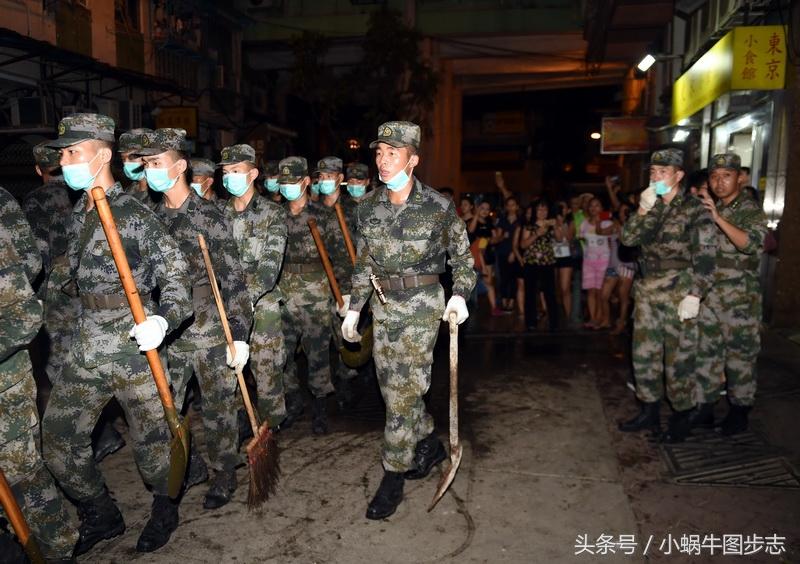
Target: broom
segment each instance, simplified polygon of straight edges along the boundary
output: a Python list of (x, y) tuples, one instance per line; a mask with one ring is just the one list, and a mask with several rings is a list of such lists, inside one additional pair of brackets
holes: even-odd
[[(237, 368), (236, 373), (244, 404), (253, 433), (253, 437), (246, 446), (250, 477), (248, 496), (248, 509), (252, 510), (258, 508), (266, 502), (271, 494), (275, 492), (278, 479), (280, 475), (279, 458), (279, 452), (275, 438), (267, 423), (259, 425), (258, 418), (251, 401), (241, 368)], [(227, 343), (232, 355), (235, 355), (235, 349), (225, 309), (217, 283), (207, 246), (202, 234), (198, 234), (198, 241), (203, 254), (205, 264)]]

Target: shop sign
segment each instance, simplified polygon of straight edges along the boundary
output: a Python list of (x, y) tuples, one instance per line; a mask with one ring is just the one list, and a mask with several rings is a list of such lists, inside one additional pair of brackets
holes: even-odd
[(198, 116), (196, 107), (179, 106), (181, 107), (163, 107), (159, 108), (160, 112), (155, 117), (155, 122), (156, 128), (181, 128), (187, 131), (187, 137), (196, 139), (198, 134)]
[(724, 36), (675, 82), (673, 87), (672, 110), (672, 123), (675, 124), (681, 120), (689, 117), (715, 100), (721, 95), (732, 90), (762, 90), (783, 89), (785, 82), (786, 52), (785, 28), (779, 25), (773, 26), (750, 26), (736, 27)]
[(648, 153), (649, 149), (648, 133), (645, 126), (647, 119), (639, 117), (615, 117), (602, 119), (601, 154), (608, 154)]

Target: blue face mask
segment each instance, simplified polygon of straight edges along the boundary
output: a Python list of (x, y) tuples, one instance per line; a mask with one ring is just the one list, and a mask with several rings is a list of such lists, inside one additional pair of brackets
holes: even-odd
[(297, 200), (301, 196), (303, 191), (301, 182), (294, 184), (280, 184), (280, 192), (287, 200), (292, 201)]
[(145, 175), (144, 166), (142, 163), (130, 162), (125, 162), (123, 165), (123, 171), (126, 177), (133, 181), (137, 181), (142, 179)]
[(145, 175), (149, 188), (156, 192), (165, 192), (171, 189), (176, 184), (178, 177), (172, 178), (169, 177), (169, 170), (180, 162), (179, 160), (169, 167), (161, 168), (145, 168)]
[(355, 198), (359, 198), (363, 196), (366, 192), (366, 185), (348, 184), (347, 188), (348, 192), (351, 196)]
[(85, 163), (80, 163), (61, 166), (64, 180), (71, 189), (76, 190), (85, 190), (89, 189), (100, 171), (93, 175), (91, 174), (89, 166), (97, 157), (99, 153), (89, 161)]
[(410, 177), (406, 173), (406, 169), (410, 163), (410, 159), (408, 164), (400, 171), (396, 175), (389, 179), (385, 181), (381, 176), (380, 180), (386, 184), (387, 188), (393, 191), (399, 191), (403, 189), (409, 181)]
[(319, 194), (319, 185), (317, 182), (313, 182), (311, 186), (311, 190), (312, 194), (317, 195)]
[(228, 173), (223, 176), (223, 186), (230, 194), (236, 197), (242, 196), (248, 189), (251, 183), (247, 181), (247, 173)]
[(671, 191), (672, 187), (667, 185), (664, 181), (658, 180), (660, 181), (652, 182), (651, 184), (654, 188), (657, 196), (663, 196), (667, 194)]
[(321, 180), (319, 183), (319, 192), (323, 195), (329, 195), (333, 193), (337, 188), (337, 184), (335, 180)]
[(278, 192), (279, 188), (278, 182), (277, 178), (268, 178), (265, 183), (265, 186), (268, 191), (272, 193), (277, 192)]
[(191, 185), (192, 189), (196, 192), (198, 196), (203, 197), (204, 193), (208, 190), (204, 190), (201, 183), (197, 183), (193, 182), (189, 185)]

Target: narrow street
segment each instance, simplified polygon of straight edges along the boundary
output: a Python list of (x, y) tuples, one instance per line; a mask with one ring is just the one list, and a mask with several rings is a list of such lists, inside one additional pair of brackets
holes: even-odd
[[(377, 388), (367, 393), (353, 414), (334, 414), (332, 433), (320, 439), (311, 435), (308, 416), (280, 437), (282, 476), (278, 494), (268, 502), (262, 514), (246, 512), (247, 473), (241, 468), (235, 500), (217, 512), (202, 509), (203, 484), (189, 491), (181, 505), (181, 524), (168, 545), (154, 554), (137, 554), (133, 547), (149, 510), (128, 446), (102, 464), (129, 527), (124, 536), (97, 546), (84, 560), (88, 562), (507, 562), (709, 562), (707, 547), (700, 556), (680, 554), (676, 543), (668, 555), (670, 537), (678, 544), (682, 535), (777, 535), (786, 537), (783, 554), (773, 557), (762, 550), (745, 558), (746, 562), (797, 562), (800, 557), (800, 486), (796, 472), (785, 487), (741, 487), (676, 484), (656, 446), (644, 436), (626, 436), (616, 430), (616, 421), (635, 411), (632, 395), (626, 387), (626, 340), (602, 334), (566, 333), (553, 336), (508, 333), (497, 324), (493, 332), (468, 332), (461, 341), (460, 365), (464, 459), (451, 490), (431, 513), (425, 512), (437, 485), (438, 471), (421, 482), (406, 482), (406, 499), (387, 521), (373, 522), (364, 519), (365, 507), (381, 476), (379, 457), (383, 412)], [(762, 390), (752, 427), (796, 469), (800, 464), (800, 445), (793, 421), (800, 399), (796, 376), (800, 371), (800, 347), (777, 334), (769, 334), (761, 364)], [(447, 419), (447, 334), (440, 335), (430, 401), (442, 437)], [(578, 555), (578, 535), (585, 535), (593, 549)], [(597, 547), (604, 534), (615, 552)], [(194, 413), (193, 428), (198, 438), (202, 433)]]

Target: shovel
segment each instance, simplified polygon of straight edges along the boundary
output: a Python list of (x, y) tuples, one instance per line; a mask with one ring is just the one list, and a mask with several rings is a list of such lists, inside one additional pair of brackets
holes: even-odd
[[(170, 464), (168, 480), (168, 495), (173, 499), (178, 497), (182, 486), (189, 456), (189, 429), (181, 420), (176, 410), (171, 391), (157, 349), (151, 349), (145, 353), (158, 391), (168, 425), (173, 438), (170, 443)], [(146, 321), (146, 315), (121, 242), (105, 192), (101, 187), (95, 187), (90, 192), (98, 212), (101, 223), (112, 253), (115, 264), (135, 322), (137, 324)]]
[(34, 564), (44, 564), (45, 561), (15, 498), (2, 470), (0, 470), (0, 503), (4, 511), (16, 534), (18, 539), (30, 561)]
[(449, 317), (450, 347), (449, 351), (450, 373), (450, 427), (449, 431), (450, 447), (450, 465), (440, 479), (436, 493), (429, 507), (428, 512), (432, 510), (443, 496), (453, 481), (461, 462), (463, 449), (459, 441), (458, 422), (458, 333), (457, 314), (453, 312)]

